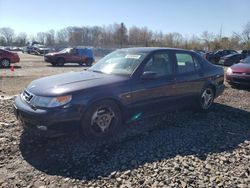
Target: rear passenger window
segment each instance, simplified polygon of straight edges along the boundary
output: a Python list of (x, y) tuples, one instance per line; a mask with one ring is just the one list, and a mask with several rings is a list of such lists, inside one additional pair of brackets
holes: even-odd
[(193, 72), (201, 68), (200, 64), (197, 60), (192, 57), (192, 55), (185, 53), (176, 53), (176, 57), (177, 61), (178, 71), (180, 74), (184, 73), (188, 73)]

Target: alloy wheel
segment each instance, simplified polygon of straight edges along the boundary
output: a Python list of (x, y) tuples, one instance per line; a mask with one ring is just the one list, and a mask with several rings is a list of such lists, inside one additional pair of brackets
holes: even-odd
[(113, 110), (111, 108), (107, 107), (99, 107), (93, 114), (91, 120), (91, 128), (95, 133), (102, 134), (108, 132), (111, 127), (113, 122), (115, 119), (115, 114)]
[(213, 88), (206, 88), (203, 92), (201, 96), (201, 104), (203, 109), (207, 109), (212, 105), (214, 98), (214, 93), (212, 89)]
[(9, 67), (10, 65), (10, 61), (6, 59), (3, 59), (1, 62), (2, 67)]

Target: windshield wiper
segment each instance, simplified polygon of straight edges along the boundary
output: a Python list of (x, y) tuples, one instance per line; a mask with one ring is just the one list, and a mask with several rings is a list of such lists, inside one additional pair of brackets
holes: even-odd
[(88, 70), (93, 72), (100, 73), (104, 74), (105, 73), (99, 70), (95, 70), (89, 69)]

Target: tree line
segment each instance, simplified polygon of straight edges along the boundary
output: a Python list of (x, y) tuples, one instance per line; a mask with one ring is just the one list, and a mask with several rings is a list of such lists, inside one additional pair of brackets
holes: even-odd
[(250, 49), (250, 21), (245, 25), (244, 25), (241, 33), (234, 32), (230, 37), (222, 36), (222, 34), (215, 34), (205, 30), (200, 36), (194, 34), (192, 37), (185, 37), (180, 33), (176, 32), (166, 33), (154, 31), (146, 27), (142, 27), (134, 26), (127, 28), (124, 23), (116, 23), (106, 26), (91, 26), (93, 27), (85, 26), (81, 27), (73, 26), (67, 27), (57, 31), (52, 29), (45, 32), (39, 32), (34, 36), (32, 35), (28, 36), (26, 32), (15, 33), (14, 29), (7, 27), (0, 28), (0, 46), (24, 46), (34, 41), (39, 42), (48, 46), (89, 46), (107, 48), (118, 48), (136, 46), (147, 46), (170, 47), (192, 49), (203, 49), (211, 51), (218, 49)]

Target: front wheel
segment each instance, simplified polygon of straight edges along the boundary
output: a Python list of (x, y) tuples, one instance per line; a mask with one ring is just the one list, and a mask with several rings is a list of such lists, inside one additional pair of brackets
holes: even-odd
[(114, 136), (114, 135), (118, 130), (119, 126), (121, 122), (121, 113), (120, 109), (116, 103), (112, 101), (108, 100), (104, 100), (94, 104), (88, 109), (83, 118), (81, 122), (81, 128), (83, 133), (86, 138), (97, 139), (107, 139), (110, 137)]
[(215, 97), (215, 93), (213, 89), (210, 87), (206, 87), (202, 92), (200, 96), (199, 102), (199, 106), (198, 104), (200, 110), (205, 111), (209, 110), (211, 107), (213, 103)]
[(5, 68), (10, 67), (10, 61), (7, 59), (3, 59), (2, 61), (1, 59), (0, 66), (1, 66)]

